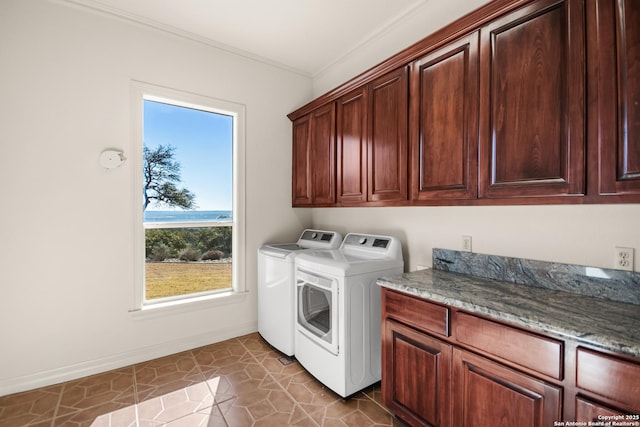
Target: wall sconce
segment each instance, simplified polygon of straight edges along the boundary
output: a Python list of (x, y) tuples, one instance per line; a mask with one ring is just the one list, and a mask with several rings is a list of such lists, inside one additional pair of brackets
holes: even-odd
[(122, 165), (126, 159), (123, 155), (123, 151), (112, 149), (105, 149), (100, 155), (99, 161), (100, 165), (107, 169), (113, 169), (118, 167)]

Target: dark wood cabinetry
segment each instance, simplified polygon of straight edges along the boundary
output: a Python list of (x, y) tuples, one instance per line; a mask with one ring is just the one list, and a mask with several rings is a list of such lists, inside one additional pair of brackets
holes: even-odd
[(292, 202), (293, 206), (312, 205), (312, 188), (311, 169), (309, 163), (311, 154), (310, 150), (311, 138), (311, 114), (307, 114), (293, 122), (292, 171)]
[(591, 421), (605, 415), (626, 415), (633, 423), (640, 412), (640, 361), (623, 356), (603, 353), (572, 341), (563, 341), (399, 292), (383, 288), (382, 295), (382, 398), (384, 405), (411, 426), (466, 426), (519, 425), (526, 420), (527, 425), (541, 427), (552, 426), (557, 421)]
[(338, 140), (337, 147), (337, 202), (364, 202), (367, 198), (367, 148), (368, 134), (367, 130), (368, 116), (368, 87), (361, 87), (344, 96), (338, 101), (337, 118), (337, 136)]
[(337, 134), (338, 138), (337, 176), (338, 204), (360, 204), (366, 202), (393, 202), (407, 199), (407, 111), (408, 93), (407, 74), (405, 68), (400, 68), (341, 97), (338, 102)]
[(411, 95), (410, 121), (411, 137), (410, 141), (411, 159), (411, 200), (455, 199), (472, 199), (477, 197), (478, 97), (478, 60), (478, 32), (474, 33), (435, 51), (411, 64)]
[(539, 427), (553, 426), (554, 421), (562, 419), (562, 388), (496, 363), (466, 351), (455, 348), (453, 352), (453, 398), (454, 406), (463, 410), (454, 411), (454, 426), (464, 427), (502, 425), (520, 425), (525, 419), (528, 426)]
[(583, 422), (596, 421), (600, 421), (602, 416), (607, 416), (624, 415), (622, 412), (584, 398), (578, 397), (575, 403), (576, 407), (575, 408), (576, 415), (575, 420)]
[(403, 419), (409, 420), (413, 426), (451, 426), (451, 412), (450, 387), (452, 346), (442, 342), (392, 320), (386, 322), (382, 362), (385, 380), (383, 387), (384, 404), (394, 413), (401, 414)]
[[(580, 398), (577, 402), (576, 410), (584, 411), (588, 414), (593, 410), (587, 408), (607, 408), (608, 411), (621, 413), (625, 412), (640, 416), (640, 364), (584, 348), (578, 347), (576, 354), (576, 385), (581, 395), (592, 395), (592, 402)], [(596, 400), (609, 402), (607, 405), (594, 403)]]
[(293, 166), (293, 174), (292, 179), (293, 195), (292, 202), (294, 206), (327, 206), (335, 203), (335, 104), (330, 103), (313, 111), (293, 122), (293, 148), (292, 152)]
[(588, 49), (589, 97), (588, 101), (589, 113), (588, 139), (589, 147), (590, 186), (594, 189), (594, 195), (606, 202), (623, 201), (640, 202), (640, 25), (640, 2), (633, 0), (591, 0), (587, 11)]
[(406, 201), (408, 192), (407, 188), (408, 126), (408, 80), (406, 67), (402, 67), (375, 80), (369, 86), (370, 99), (369, 116), (369, 123), (370, 135), (368, 145), (368, 201), (375, 202), (385, 202)]
[(493, 21), (481, 29), (481, 59), (480, 174), (479, 197), (505, 197), (552, 196), (570, 194), (584, 194), (585, 169), (584, 162), (585, 141), (584, 136), (584, 13), (582, 0), (545, 0), (535, 2)]
[[(309, 202), (304, 169), (313, 168), (307, 157), (294, 167), (294, 206), (481, 205), (512, 204), (607, 203), (640, 202), (640, 25), (640, 2), (633, 0), (495, 0), (422, 40), (289, 115), (294, 122), (294, 146), (303, 130), (295, 123), (329, 104), (338, 103), (338, 151), (333, 164), (338, 194)], [(318, 186), (319, 195), (328, 188)]]

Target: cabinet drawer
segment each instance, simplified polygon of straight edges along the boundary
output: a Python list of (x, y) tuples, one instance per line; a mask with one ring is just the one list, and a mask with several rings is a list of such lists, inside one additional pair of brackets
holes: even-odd
[(390, 317), (415, 327), (419, 329), (429, 331), (444, 336), (449, 336), (449, 309), (445, 307), (411, 296), (384, 289), (383, 295), (384, 299), (385, 316)]
[(453, 321), (455, 338), (459, 343), (464, 344), (524, 367), (560, 380), (562, 379), (563, 342), (537, 335), (498, 323), (460, 312), (456, 312)]
[(614, 400), (632, 410), (636, 411), (640, 409), (640, 364), (634, 363), (582, 348), (577, 349), (577, 361), (576, 384), (580, 388)]

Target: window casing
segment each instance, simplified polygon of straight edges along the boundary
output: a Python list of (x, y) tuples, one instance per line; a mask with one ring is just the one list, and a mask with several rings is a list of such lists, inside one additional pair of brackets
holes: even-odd
[[(239, 104), (140, 82), (132, 82), (132, 91), (133, 137), (132, 162), (133, 184), (134, 240), (133, 244), (135, 255), (133, 305), (131, 311), (135, 316), (153, 311), (155, 316), (158, 312), (192, 309), (197, 306), (206, 307), (217, 304), (225, 304), (244, 297), (245, 287), (245, 264), (244, 243), (245, 221), (244, 198), (244, 145), (245, 107)], [(231, 222), (219, 223), (215, 221), (203, 222), (188, 222), (155, 224), (151, 223), (144, 224), (143, 199), (143, 179), (142, 175), (144, 136), (144, 111), (143, 106), (145, 100), (159, 102), (181, 107), (230, 116), (233, 118), (233, 154), (232, 158), (233, 204), (233, 218)], [(156, 228), (199, 227), (202, 226), (211, 227), (232, 226), (232, 284), (230, 290), (197, 293), (145, 300), (145, 229)]]

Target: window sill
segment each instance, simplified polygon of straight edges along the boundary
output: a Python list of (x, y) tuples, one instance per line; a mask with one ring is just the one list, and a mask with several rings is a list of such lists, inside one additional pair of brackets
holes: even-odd
[(240, 293), (232, 291), (227, 292), (171, 301), (153, 304), (144, 305), (142, 308), (130, 310), (129, 312), (134, 320), (141, 320), (196, 311), (197, 310), (207, 309), (218, 306), (240, 303), (246, 299), (248, 292), (242, 292)]

